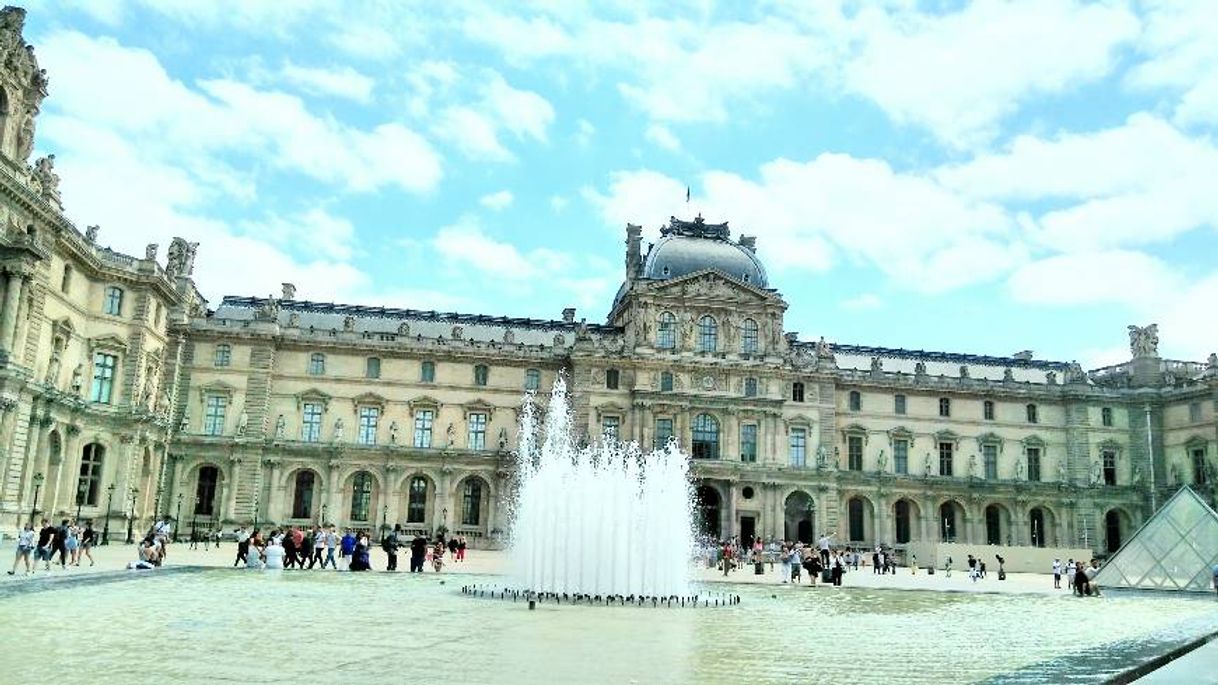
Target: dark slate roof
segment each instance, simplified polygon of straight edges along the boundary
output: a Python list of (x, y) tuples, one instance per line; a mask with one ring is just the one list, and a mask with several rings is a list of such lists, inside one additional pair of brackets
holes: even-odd
[(650, 247), (644, 262), (641, 276), (646, 279), (665, 280), (708, 269), (716, 270), (733, 279), (761, 288), (766, 288), (768, 284), (764, 266), (752, 250), (730, 240), (727, 224), (707, 224), (699, 217), (690, 223), (673, 218), (668, 226), (661, 229), (661, 239)]

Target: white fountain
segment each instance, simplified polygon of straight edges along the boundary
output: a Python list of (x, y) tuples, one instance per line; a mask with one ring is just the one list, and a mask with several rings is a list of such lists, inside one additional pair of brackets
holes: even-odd
[(686, 595), (689, 589), (691, 552), (693, 548), (691, 495), (686, 458), (671, 441), (665, 448), (644, 454), (637, 444), (612, 441), (577, 449), (571, 433), (572, 419), (564, 380), (560, 376), (553, 388), (539, 445), (532, 398), (526, 398), (520, 429), (518, 460), (519, 485), (515, 502), (511, 552), (515, 588), (536, 593), (662, 597)]

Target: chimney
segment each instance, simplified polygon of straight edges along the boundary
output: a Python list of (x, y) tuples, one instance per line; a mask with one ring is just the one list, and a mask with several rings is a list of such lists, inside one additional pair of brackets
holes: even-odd
[(756, 236), (747, 236), (741, 235), (739, 239), (739, 245), (751, 252), (756, 253)]
[(626, 241), (626, 281), (633, 281), (638, 275), (641, 265), (642, 260), (641, 251), (641, 226), (632, 224), (627, 224), (626, 232), (627, 236)]
[(572, 307), (562, 309), (562, 319), (564, 323), (574, 323), (575, 320), (576, 308)]

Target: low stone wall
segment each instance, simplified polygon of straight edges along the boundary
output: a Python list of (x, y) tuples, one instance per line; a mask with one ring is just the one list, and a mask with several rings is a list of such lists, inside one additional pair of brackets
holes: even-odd
[(975, 545), (956, 543), (911, 543), (906, 546), (905, 556), (906, 562), (916, 554), (918, 567), (934, 566), (938, 572), (949, 557), (953, 560), (953, 570), (967, 569), (967, 555), (972, 554), (986, 563), (987, 571), (998, 571), (997, 555), (1005, 558), (1005, 570), (1012, 572), (1049, 574), (1052, 570), (1052, 562), (1056, 557), (1064, 563), (1069, 559), (1089, 561), (1095, 554), (1089, 549), (1057, 547)]

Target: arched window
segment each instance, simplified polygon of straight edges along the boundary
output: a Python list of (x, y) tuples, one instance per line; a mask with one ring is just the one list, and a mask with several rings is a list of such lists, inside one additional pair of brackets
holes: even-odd
[(325, 355), (321, 353), (313, 353), (310, 358), (308, 369), (308, 375), (325, 375)]
[(468, 478), (464, 484), (462, 498), (462, 513), (461, 524), (468, 526), (476, 526), (480, 525), (481, 516), (482, 484), (477, 478)]
[(941, 540), (945, 542), (953, 542), (958, 532), (956, 521), (956, 511), (951, 502), (945, 502), (940, 507), (939, 516), (941, 531)]
[(903, 499), (896, 502), (894, 509), (895, 515), (895, 525), (896, 543), (901, 544), (910, 542), (911, 536), (910, 513), (909, 502)]
[(660, 391), (669, 392), (673, 390), (674, 382), (673, 373), (666, 371), (660, 373)]
[(307, 519), (312, 517), (312, 507), (316, 475), (312, 471), (302, 470), (296, 474), (293, 500), (292, 517), (298, 519)]
[(1039, 508), (1034, 508), (1029, 512), (1030, 534), (1031, 544), (1035, 547), (1045, 547), (1045, 519), (1044, 512)]
[(698, 321), (698, 349), (702, 352), (713, 352), (717, 350), (717, 324), (714, 318), (708, 315), (704, 315)]
[(373, 484), (373, 479), (371, 474), (365, 471), (360, 471), (353, 476), (350, 511), (350, 518), (354, 521), (370, 521), (370, 513)]
[(91, 443), (84, 447), (79, 475), (77, 495), (79, 503), (88, 506), (97, 506), (105, 449), (101, 444)]
[(708, 414), (700, 414), (694, 420), (692, 434), (692, 456), (696, 459), (719, 459), (719, 425), (716, 419)]
[(408, 494), (407, 523), (424, 523), (426, 518), (427, 489), (428, 489), (427, 481), (424, 477), (416, 476), (410, 482)]
[(1106, 550), (1110, 555), (1118, 551), (1122, 542), (1122, 529), (1120, 513), (1114, 509), (1108, 511), (1105, 516), (1106, 542)]
[(214, 512), (214, 504), (219, 476), (218, 467), (208, 465), (200, 468), (198, 475), (194, 508), (194, 514), (201, 516), (212, 516)]
[(752, 319), (746, 319), (742, 322), (741, 331), (741, 352), (748, 354), (754, 354), (759, 352), (759, 331), (758, 324)]
[(1036, 404), (1026, 404), (1026, 417), (1028, 423), (1038, 423), (1038, 409)]
[(985, 510), (986, 539), (988, 545), (1001, 545), (1001, 514), (997, 505), (988, 505)]
[(123, 296), (124, 294), (122, 289), (116, 286), (108, 286), (105, 290), (104, 294), (103, 311), (106, 315), (121, 316), (122, 312)]
[(486, 386), (488, 383), (489, 370), (487, 366), (479, 364), (474, 366), (474, 384), (478, 386)]
[(224, 343), (217, 344), (214, 353), (214, 366), (219, 367), (228, 367), (231, 363), (231, 345)]
[(659, 315), (658, 321), (656, 339), (656, 345), (658, 349), (674, 349), (676, 345), (676, 316), (669, 312), (664, 312)]
[(792, 385), (792, 402), (805, 402), (805, 385), (801, 382), (794, 382)]
[(381, 375), (381, 360), (377, 357), (368, 357), (366, 360), (366, 364), (365, 377), (371, 379), (379, 379)]
[(851, 499), (848, 503), (849, 533), (849, 540), (852, 542), (860, 542), (865, 540), (864, 509), (864, 503), (861, 499), (856, 497)]
[(537, 391), (540, 387), (540, 381), (541, 375), (539, 369), (527, 369), (525, 375), (525, 389), (531, 391)]

